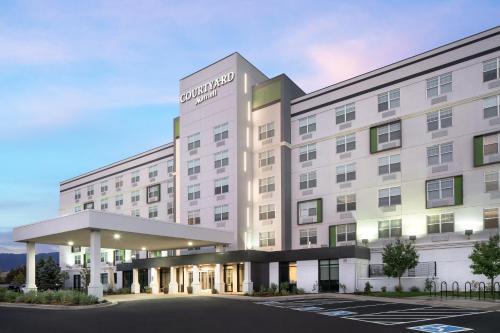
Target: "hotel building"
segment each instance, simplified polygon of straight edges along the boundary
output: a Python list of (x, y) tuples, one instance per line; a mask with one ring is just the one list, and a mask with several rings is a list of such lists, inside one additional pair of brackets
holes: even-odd
[(419, 266), (405, 273), (403, 287), (423, 287), (426, 279), (463, 282), (485, 278), (471, 274), (469, 256), (475, 242), (485, 240), (499, 231), (500, 109), (500, 31), (498, 27), (307, 94), (285, 74), (270, 79), (237, 52), (180, 79), (179, 116), (172, 121), (173, 137), (170, 143), (65, 181), (60, 184), (60, 217), (16, 228), (13, 238), (27, 244), (27, 287), (34, 289), (34, 243), (60, 244), (60, 266), (70, 274), (65, 287), (78, 288), (89, 282), (89, 293), (99, 296), (108, 288), (130, 288), (134, 292), (203, 293), (214, 289), (222, 293), (248, 293), (275, 283), (288, 282), (309, 292), (362, 290), (367, 281), (377, 289), (394, 287), (396, 280), (383, 276), (382, 251), (384, 246), (398, 238), (414, 243), (419, 255)]

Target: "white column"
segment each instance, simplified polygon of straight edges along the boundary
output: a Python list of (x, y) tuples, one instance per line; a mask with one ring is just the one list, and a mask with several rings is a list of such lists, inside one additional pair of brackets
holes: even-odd
[(138, 270), (139, 269), (135, 268), (133, 270), (133, 277), (132, 275), (133, 280), (131, 286), (131, 293), (138, 294), (140, 293), (139, 274)]
[(26, 245), (26, 283), (25, 292), (34, 291), (38, 290), (37, 289), (35, 277), (36, 266), (35, 253), (35, 243), (27, 242)]
[(169, 294), (174, 294), (178, 293), (178, 286), (176, 272), (177, 274), (177, 269), (174, 267), (170, 267), (170, 275), (169, 290)]
[(157, 268), (151, 268), (151, 284), (150, 282), (151, 292), (153, 294), (159, 294), (159, 269)]
[(216, 264), (215, 267), (214, 278), (214, 282), (215, 286), (213, 287), (218, 291), (216, 292), (220, 293), (224, 292), (225, 288), (224, 289), (225, 286), (223, 280), (223, 275), (222, 273), (223, 265), (219, 264)]
[(100, 263), (101, 241), (101, 234), (99, 230), (92, 230), (90, 233), (90, 283), (88, 289), (88, 294), (98, 297), (101, 300), (103, 296), (103, 287), (100, 280)]
[(199, 277), (199, 269), (197, 265), (194, 265), (192, 270), (193, 276), (192, 289), (193, 287), (193, 294), (202, 292), (201, 291), (201, 287)]
[(243, 288), (243, 292), (245, 293), (249, 293), (249, 294), (253, 293), (253, 283), (251, 280), (251, 262), (245, 262), (244, 265), (244, 273)]

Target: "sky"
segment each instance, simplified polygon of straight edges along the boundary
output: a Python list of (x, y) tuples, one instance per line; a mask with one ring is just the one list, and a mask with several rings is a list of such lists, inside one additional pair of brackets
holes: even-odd
[[(496, 26), (500, 23), (500, 1), (293, 1), (216, 1), (50, 1), (0, 1), (0, 252), (24, 252), (24, 245), (12, 243), (12, 227), (58, 216), (58, 187), (60, 181), (171, 141), (172, 135), (172, 118), (178, 114), (178, 80), (183, 77), (233, 52), (237, 51), (270, 77), (285, 73), (308, 93), (326, 86)], [(53, 247), (39, 246), (38, 252), (50, 251)]]

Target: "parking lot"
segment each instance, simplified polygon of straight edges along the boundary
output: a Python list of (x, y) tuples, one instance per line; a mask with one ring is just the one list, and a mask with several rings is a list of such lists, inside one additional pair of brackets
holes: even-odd
[[(366, 332), (374, 333), (411, 332), (409, 328), (433, 324), (432, 329), (423, 332), (456, 332), (470, 330), (477, 332), (497, 332), (500, 319), (500, 313), (495, 311), (483, 311), (445, 307), (433, 307), (422, 305), (400, 304), (377, 301), (314, 296), (306, 296), (292, 301), (244, 300), (229, 297), (199, 296), (162, 298), (128, 301), (110, 307), (79, 310), (49, 310), (0, 307), (0, 333), (21, 332), (60, 332), (69, 331), (73, 333), (86, 332), (142, 332), (155, 331), (216, 332), (259, 333), (270, 332), (274, 333), (287, 332), (339, 332), (343, 333)], [(442, 324), (460, 327), (460, 331), (435, 325)]]

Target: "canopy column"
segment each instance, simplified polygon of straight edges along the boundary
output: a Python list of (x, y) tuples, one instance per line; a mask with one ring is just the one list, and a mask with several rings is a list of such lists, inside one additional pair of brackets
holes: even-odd
[(103, 286), (100, 279), (101, 242), (101, 234), (100, 230), (91, 230), (90, 235), (90, 283), (88, 289), (88, 294), (95, 296), (100, 299), (104, 298), (103, 297)]
[(36, 280), (36, 260), (35, 243), (31, 242), (27, 242), (26, 245), (26, 285), (25, 290), (26, 292), (33, 291), (37, 291)]

